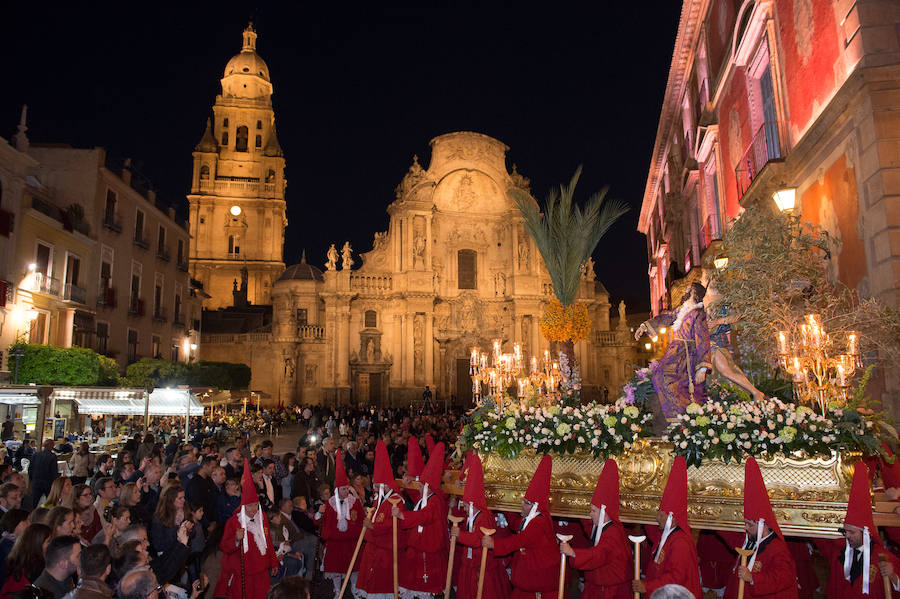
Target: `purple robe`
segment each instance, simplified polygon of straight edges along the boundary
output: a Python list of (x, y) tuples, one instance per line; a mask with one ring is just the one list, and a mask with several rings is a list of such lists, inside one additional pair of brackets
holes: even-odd
[[(702, 403), (706, 402), (706, 390), (703, 384), (692, 386), (696, 373), (701, 367), (705, 367), (709, 373), (712, 369), (710, 354), (710, 337), (707, 318), (705, 310), (700, 306), (686, 314), (679, 329), (675, 331), (663, 357), (652, 366), (651, 378), (664, 417), (669, 420), (683, 413), (690, 402)], [(657, 335), (661, 327), (671, 327), (677, 316), (677, 310), (664, 312), (646, 322), (650, 336)]]

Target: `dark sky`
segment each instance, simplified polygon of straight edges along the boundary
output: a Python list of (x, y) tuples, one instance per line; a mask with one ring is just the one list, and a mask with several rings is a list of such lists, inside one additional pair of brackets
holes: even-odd
[(29, 138), (34, 142), (63, 142), (78, 147), (104, 146), (115, 154), (132, 157), (163, 198), (185, 212), (191, 172), (191, 152), (204, 130), (226, 61), (240, 50), (242, 30), (252, 15), (259, 35), (258, 50), (270, 67), (278, 135), (287, 160), (289, 226), (284, 261), (294, 264), (305, 247), (310, 261), (321, 264), (328, 243), (349, 240), (357, 251), (370, 250), (373, 232), (387, 229), (386, 210), (415, 153), (427, 164), (431, 137), (457, 130), (478, 130), (509, 145), (508, 161), (531, 180), (534, 193), (541, 201), (551, 186), (568, 180), (580, 162), (585, 166), (578, 194), (583, 199), (608, 183), (611, 196), (626, 200), (633, 208), (600, 243), (595, 255), (598, 274), (616, 303), (623, 296), (631, 307), (648, 306), (645, 239), (635, 229), (677, 27), (680, 2), (594, 2), (592, 10), (560, 7), (524, 8), (522, 3), (493, 7), (458, 4), (357, 7), (347, 3), (286, 2), (226, 4), (184, 1), (179, 5), (69, 3), (55, 8), (42, 2), (7, 6), (4, 33), (8, 69), (0, 99), (0, 136), (13, 135), (22, 103), (29, 104)]

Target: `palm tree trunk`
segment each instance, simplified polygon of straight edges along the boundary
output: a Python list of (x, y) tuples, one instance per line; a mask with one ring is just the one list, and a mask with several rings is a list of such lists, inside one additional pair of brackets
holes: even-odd
[(568, 339), (558, 343), (558, 352), (560, 355), (565, 354), (568, 365), (571, 371), (571, 369), (575, 362), (574, 347), (574, 343), (572, 339)]

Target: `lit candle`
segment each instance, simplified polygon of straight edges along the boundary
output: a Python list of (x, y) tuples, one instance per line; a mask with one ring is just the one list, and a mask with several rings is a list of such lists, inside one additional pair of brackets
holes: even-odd
[(473, 347), (471, 353), (471, 365), (473, 365), (474, 366), (478, 364), (478, 349), (477, 347)]
[(487, 366), (487, 354), (483, 352), (481, 354), (480, 363), (480, 367), (484, 370)]
[(779, 331), (779, 354), (784, 355), (788, 354), (788, 331)]
[(517, 360), (521, 358), (521, 349), (519, 344), (515, 344), (514, 347), (514, 356)]
[(533, 356), (531, 359), (531, 372), (532, 374), (536, 374), (538, 370), (538, 365), (537, 358)]
[(518, 379), (518, 392), (517, 396), (520, 398), (524, 396), (523, 384), (523, 380), (522, 379)]
[[(845, 369), (843, 363), (838, 363), (837, 366), (838, 385), (841, 387), (846, 387), (846, 376)], [(845, 356), (841, 356), (842, 359)], [(843, 359), (840, 361), (843, 362)]]
[(848, 335), (848, 354), (853, 357), (858, 356), (859, 350), (858, 334), (855, 332), (849, 332)]
[(550, 361), (550, 351), (548, 350), (544, 350), (544, 361), (545, 363), (549, 363)]
[(793, 373), (794, 380), (799, 382), (803, 377), (802, 371), (799, 358), (795, 355), (793, 358), (793, 370), (792, 375)]

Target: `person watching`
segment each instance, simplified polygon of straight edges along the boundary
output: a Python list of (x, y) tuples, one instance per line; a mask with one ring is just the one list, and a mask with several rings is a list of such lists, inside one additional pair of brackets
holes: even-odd
[(80, 569), (81, 545), (78, 538), (70, 535), (53, 538), (47, 547), (45, 554), (45, 568), (34, 582), (35, 586), (50, 592), (54, 599), (60, 599), (72, 589), (71, 577)]
[(82, 550), (80, 558), (80, 580), (73, 594), (70, 599), (104, 599), (113, 597), (113, 591), (106, 582), (111, 572), (111, 553), (107, 546), (100, 544), (87, 547)]

